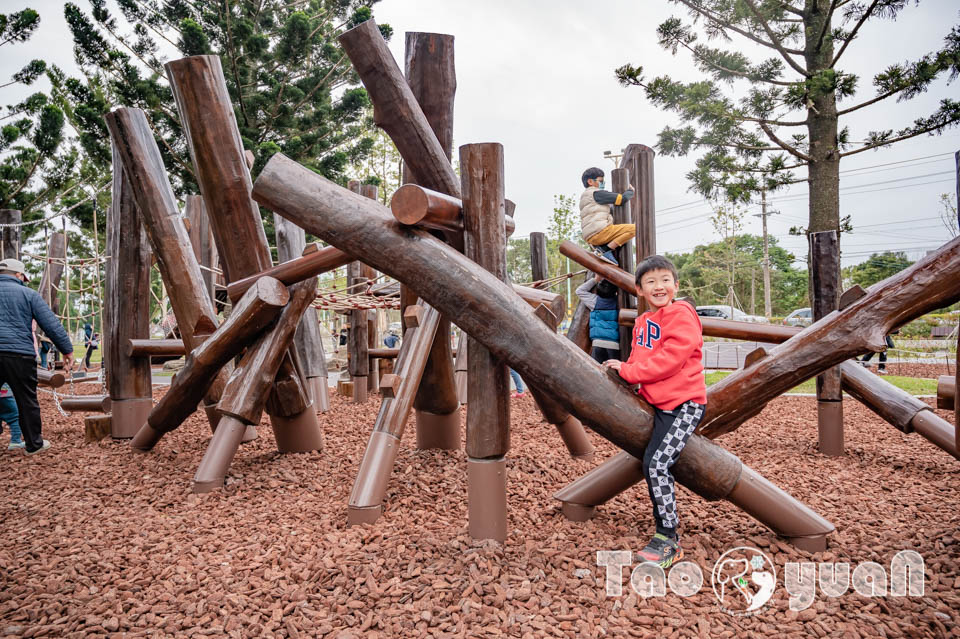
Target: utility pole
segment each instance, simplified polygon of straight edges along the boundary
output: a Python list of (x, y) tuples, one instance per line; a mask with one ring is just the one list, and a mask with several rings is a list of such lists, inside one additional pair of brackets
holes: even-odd
[(778, 214), (779, 211), (772, 210), (768, 211), (767, 207), (766, 190), (765, 188), (761, 190), (761, 213), (753, 215), (756, 217), (761, 217), (762, 221), (763, 247), (763, 265), (764, 301), (764, 309), (765, 317), (770, 318), (772, 314), (771, 303), (770, 268), (767, 221), (768, 215)]

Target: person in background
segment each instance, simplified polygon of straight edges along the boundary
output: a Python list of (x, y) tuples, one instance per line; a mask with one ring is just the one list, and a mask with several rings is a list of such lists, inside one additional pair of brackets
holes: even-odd
[(599, 363), (612, 359), (619, 359), (620, 353), (618, 314), (618, 290), (615, 285), (597, 275), (587, 280), (576, 289), (577, 296), (590, 311), (589, 320), (589, 335), (591, 342), (591, 356)]
[(400, 339), (394, 331), (390, 331), (384, 339), (384, 343), (386, 347), (391, 348), (395, 348), (400, 343)]
[(19, 410), (20, 423), (26, 454), (31, 455), (49, 448), (50, 442), (42, 438), (42, 421), (37, 395), (37, 367), (32, 328), (33, 320), (46, 333), (64, 356), (65, 369), (69, 371), (73, 362), (73, 347), (70, 339), (60, 322), (40, 295), (25, 284), (28, 279), (23, 262), (13, 259), (0, 260), (0, 384), (8, 383)]
[(91, 366), (91, 357), (94, 350), (98, 349), (99, 345), (99, 333), (93, 333), (85, 338), (85, 344), (86, 350), (84, 358), (84, 362), (81, 370), (87, 372)]
[[(885, 338), (887, 349), (879, 352), (879, 357), (878, 374), (886, 374), (887, 350), (894, 348), (896, 347), (890, 334), (887, 334)], [(870, 368), (869, 362), (876, 353), (872, 351), (863, 356), (861, 360), (863, 367)]]
[(513, 398), (521, 398), (525, 396), (525, 387), (522, 380), (520, 376), (513, 368), (509, 368), (509, 371), (514, 383), (516, 390), (511, 396)]
[(600, 257), (614, 264), (618, 264), (613, 251), (629, 242), (635, 235), (635, 224), (614, 224), (611, 206), (619, 206), (634, 197), (634, 190), (631, 184), (622, 194), (604, 190), (604, 173), (600, 168), (590, 167), (583, 172), (581, 180), (585, 190), (582, 194), (579, 201), (582, 237)]
[(19, 423), (19, 413), (16, 402), (8, 385), (4, 384), (0, 389), (0, 428), (2, 428), (2, 423), (6, 423), (10, 431), (10, 442), (8, 446), (8, 450), (19, 450), (25, 447)]

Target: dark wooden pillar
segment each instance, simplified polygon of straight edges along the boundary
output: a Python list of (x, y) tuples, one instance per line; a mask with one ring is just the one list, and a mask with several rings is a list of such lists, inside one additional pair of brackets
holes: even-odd
[[(468, 408), (466, 420), (466, 450), (468, 458), (468, 506), (470, 535), (474, 538), (492, 538), (504, 542), (507, 532), (506, 509), (506, 456), (510, 442), (510, 425), (509, 378), (507, 366), (484, 346), (472, 338), (468, 338)], [(464, 214), (464, 242), (466, 256), (491, 273), (499, 280), (506, 282), (506, 238), (503, 217), (503, 146), (495, 143), (466, 145), (460, 148), (461, 184)]]
[[(625, 168), (618, 168), (611, 171), (611, 185), (614, 192), (621, 193), (628, 189), (631, 183), (629, 170)], [(634, 273), (633, 246), (628, 243), (619, 248), (615, 252), (620, 268), (629, 273)], [(613, 206), (612, 210), (615, 224), (633, 224), (632, 201), (627, 201), (619, 206)], [(625, 361), (629, 358), (632, 348), (632, 327), (619, 327), (620, 339), (620, 359)], [(636, 297), (620, 289), (618, 293), (618, 303), (620, 308), (636, 308)]]
[[(0, 260), (9, 258), (20, 259), (20, 226), (0, 227)], [(20, 210), (6, 209), (0, 209), (0, 224), (20, 224), (22, 218)]]
[(39, 287), (38, 292), (55, 314), (59, 314), (59, 300), (58, 289), (65, 266), (66, 250), (66, 236), (62, 233), (58, 232), (50, 235), (47, 247), (47, 259)]
[(529, 239), (530, 245), (530, 259), (532, 278), (534, 282), (541, 281), (547, 279), (549, 270), (548, 265), (546, 239), (545, 234), (540, 232), (532, 232)]
[[(369, 392), (369, 328), (366, 309), (356, 309), (351, 311), (349, 315), (350, 319), (347, 347), (348, 353), (348, 371), (351, 379), (353, 391), (353, 402), (362, 403), (367, 400)], [(354, 261), (349, 264), (347, 270), (347, 295), (354, 295), (365, 292), (365, 283), (369, 280), (370, 269), (360, 261)], [(348, 188), (355, 193), (362, 194), (362, 184), (357, 180), (351, 180), (348, 184)]]
[[(215, 238), (222, 268), (228, 283), (264, 270), (272, 265), (259, 208), (251, 197), (252, 184), (230, 97), (228, 93), (220, 60), (218, 56), (193, 56), (170, 62), (165, 66), (178, 109), (192, 159), (196, 177)], [(289, 352), (281, 362), (267, 408), (280, 452), (301, 452), (322, 447), (322, 438), (315, 412), (310, 410), (304, 382), (298, 376)], [(277, 398), (282, 387), (283, 402)], [(289, 444), (296, 444), (290, 450), (283, 447)]]
[(132, 189), (123, 169), (122, 157), (115, 143), (113, 149), (113, 177), (112, 200), (108, 213), (107, 226), (107, 260), (105, 293), (104, 364), (108, 373), (108, 390), (112, 403), (111, 436), (118, 438), (132, 438), (146, 421), (152, 407), (152, 384), (149, 358), (133, 358), (126, 355), (123, 347), (128, 339), (149, 338), (151, 254)]
[[(367, 336), (368, 356), (369, 358), (369, 349), (377, 348), (381, 345), (379, 341), (379, 334), (377, 326), (377, 310), (368, 308), (366, 315), (367, 325)], [(367, 395), (379, 392), (380, 381), (379, 368), (379, 360), (375, 358), (370, 358), (368, 366), (367, 387)], [(366, 197), (378, 202), (378, 186), (369, 184), (365, 184), (360, 187), (360, 194)], [(370, 281), (375, 280), (379, 275), (376, 270), (366, 264), (362, 264), (362, 275)]]
[[(294, 342), (315, 409), (319, 414), (329, 411), (329, 396), (327, 380), (327, 369), (316, 309), (311, 307), (307, 309), (296, 332)], [(274, 214), (274, 226), (276, 230), (278, 262), (287, 262), (301, 257), (306, 249), (306, 239), (304, 230), (295, 224)]]
[[(172, 304), (186, 352), (190, 352), (217, 328), (218, 321), (214, 307), (204, 283), (201, 270), (191, 248), (189, 237), (179, 213), (174, 194), (165, 170), (160, 152), (144, 113), (140, 109), (122, 108), (109, 113), (105, 118), (140, 216)], [(205, 398), (205, 406), (210, 427), (215, 429), (218, 419), (212, 408), (218, 401), (233, 365), (228, 365), (219, 374), (212, 384)], [(252, 429), (247, 435), (248, 440), (255, 438), (256, 434)]]
[[(811, 261), (815, 266), (812, 271), (813, 313), (816, 322), (838, 308), (839, 300), (839, 250), (838, 235), (835, 230), (810, 233), (809, 242)], [(843, 418), (841, 378), (840, 368), (832, 368), (817, 377), (818, 418), (818, 440), (821, 453), (830, 456), (842, 455), (844, 451)]]
[[(448, 162), (452, 156), (454, 106), (456, 90), (456, 79), (453, 36), (433, 33), (409, 32), (405, 36), (405, 79), (416, 101), (419, 105)], [(416, 445), (418, 449), (458, 449), (460, 445), (460, 418), (453, 357), (450, 342), (451, 325), (448, 319), (442, 317), (437, 326), (433, 348), (427, 362), (414, 403), (416, 423)], [(443, 188), (444, 182), (424, 171), (417, 171), (415, 166), (407, 161), (404, 165), (404, 183), (413, 183), (454, 196), (460, 194)], [(447, 239), (457, 246), (462, 245), (457, 234), (446, 234)]]
[[(655, 198), (654, 167), (655, 153), (652, 148), (641, 144), (631, 144), (626, 147), (620, 166), (629, 170), (629, 181), (635, 188), (635, 195), (631, 203), (631, 209), (636, 227), (635, 246), (635, 258), (637, 263), (646, 258), (657, 253), (656, 242)], [(635, 307), (642, 313), (646, 310), (644, 301), (637, 298)]]
[(215, 284), (217, 280), (216, 275), (211, 269), (215, 268), (219, 261), (215, 243), (201, 195), (186, 195), (185, 200), (185, 216), (189, 224), (188, 233), (195, 256), (201, 270), (204, 287), (207, 291), (212, 302), (216, 304), (216, 295)]

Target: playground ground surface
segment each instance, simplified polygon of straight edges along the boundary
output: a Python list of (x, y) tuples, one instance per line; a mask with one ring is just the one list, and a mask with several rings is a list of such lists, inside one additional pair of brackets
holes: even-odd
[[(825, 459), (816, 452), (815, 400), (807, 397), (777, 398), (761, 414), (718, 442), (837, 526), (827, 552), (813, 555), (794, 549), (726, 502), (708, 502), (680, 487), (681, 533), (687, 559), (700, 565), (706, 582), (697, 595), (642, 599), (631, 591), (626, 570), (622, 597), (605, 594), (605, 571), (595, 563), (598, 550), (640, 550), (651, 531), (652, 519), (645, 489), (632, 490), (599, 509), (597, 518), (582, 524), (564, 521), (552, 493), (596, 464), (569, 459), (552, 428), (541, 422), (530, 396), (513, 401), (513, 447), (508, 458), (509, 538), (505, 544), (472, 541), (467, 534), (464, 453), (412, 450), (412, 419), (390, 483), (386, 512), (378, 524), (347, 528), (346, 501), (380, 400), (357, 406), (334, 395), (331, 412), (320, 417), (327, 445), (324, 454), (278, 455), (267, 419), (261, 423), (259, 439), (239, 449), (226, 491), (198, 496), (190, 493), (190, 480), (209, 439), (209, 428), (197, 413), (149, 454), (134, 454), (123, 441), (83, 444), (81, 415), (60, 416), (49, 394), (41, 394), (45, 436), (53, 442), (51, 451), (32, 457), (2, 451), (0, 507), (4, 543), (0, 546), (0, 637), (87, 637), (91, 636), (368, 637), (458, 636), (565, 637), (931, 637), (960, 636), (960, 514), (960, 464), (918, 436), (899, 433), (855, 401), (845, 400), (847, 455)], [(877, 562), (889, 569), (891, 558), (900, 550), (917, 550), (926, 562), (923, 597), (866, 597), (850, 592), (832, 599), (818, 591), (813, 606), (802, 612), (790, 611), (782, 574), (787, 562)], [(734, 617), (720, 609), (709, 575), (722, 552), (748, 545), (767, 553), (777, 569), (777, 587), (771, 600), (753, 617)], [(618, 450), (591, 433), (601, 459)], [(927, 378), (947, 372), (931, 366)]]

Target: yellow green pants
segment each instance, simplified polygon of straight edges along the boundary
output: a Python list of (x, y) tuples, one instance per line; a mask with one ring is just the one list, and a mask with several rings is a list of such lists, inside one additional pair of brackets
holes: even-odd
[(600, 231), (587, 238), (587, 242), (591, 245), (596, 246), (615, 242), (617, 246), (622, 246), (634, 238), (636, 230), (634, 224), (613, 224), (606, 227)]

